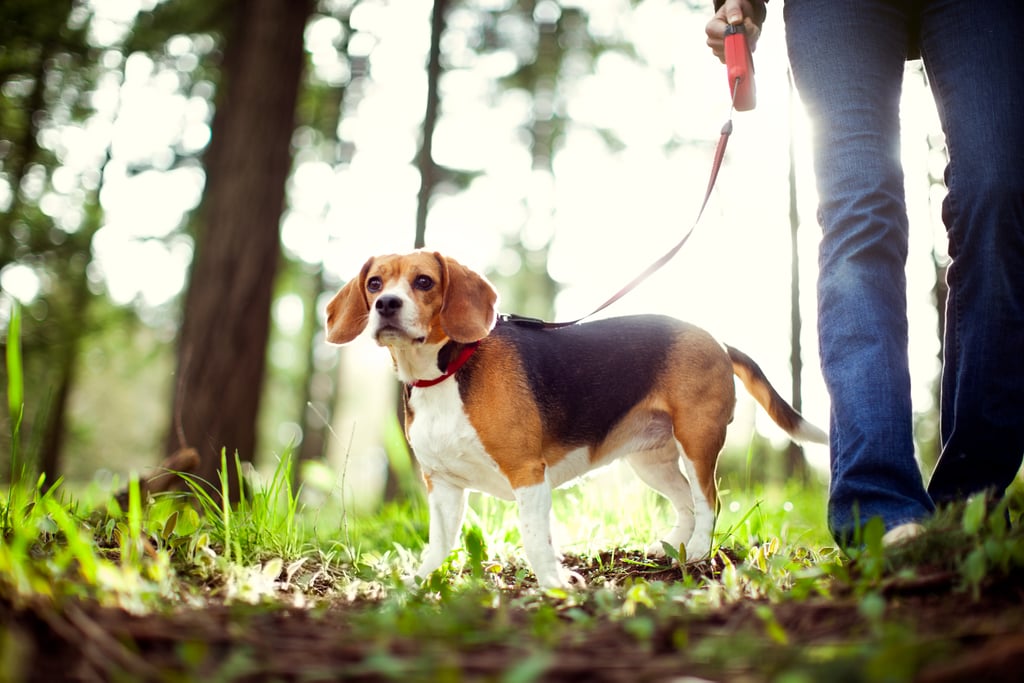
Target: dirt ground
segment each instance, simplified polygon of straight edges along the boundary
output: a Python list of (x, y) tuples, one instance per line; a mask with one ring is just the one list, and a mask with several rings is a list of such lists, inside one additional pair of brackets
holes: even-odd
[[(763, 602), (747, 601), (727, 604), (714, 611), (654, 622), (653, 630), (640, 640), (625, 632), (622, 621), (605, 620), (578, 636), (566, 628), (554, 643), (527, 638), (527, 615), (522, 613), (524, 637), (522, 641), (453, 646), (390, 634), (380, 639), (356, 630), (352, 618), (358, 611), (376, 609), (372, 601), (329, 601), (313, 609), (219, 605), (140, 616), (84, 603), (69, 603), (59, 611), (38, 602), (14, 606), (7, 600), (0, 601), (0, 678), (25, 681), (192, 680), (268, 681), (389, 680), (524, 680), (609, 682), (666, 681), (774, 681), (780, 672), (798, 672), (787, 680), (916, 680), (932, 683), (1024, 680), (1024, 577), (1014, 576), (987, 587), (978, 597), (956, 589), (952, 575), (924, 572), (911, 579), (895, 579), (885, 582), (885, 625), (892, 625), (892, 638), (871, 628), (858, 608), (857, 597), (839, 592), (831, 597), (771, 604), (771, 612), (786, 638), (765, 638)], [(646, 581), (678, 579), (678, 570), (667, 569), (661, 577), (644, 571)]]

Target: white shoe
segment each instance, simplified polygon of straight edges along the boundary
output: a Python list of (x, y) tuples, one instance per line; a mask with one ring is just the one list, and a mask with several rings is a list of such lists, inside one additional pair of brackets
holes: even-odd
[(882, 538), (882, 543), (884, 547), (892, 547), (904, 544), (921, 535), (925, 530), (924, 526), (916, 522), (908, 522), (894, 527), (886, 532)]

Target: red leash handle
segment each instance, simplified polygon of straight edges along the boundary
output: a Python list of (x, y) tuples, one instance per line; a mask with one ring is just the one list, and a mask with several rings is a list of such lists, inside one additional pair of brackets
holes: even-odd
[(726, 28), (724, 40), (724, 47), (728, 78), (729, 89), (734, 108), (738, 111), (746, 111), (754, 109), (756, 105), (756, 93), (754, 81), (754, 65), (745, 30), (742, 24), (730, 25)]

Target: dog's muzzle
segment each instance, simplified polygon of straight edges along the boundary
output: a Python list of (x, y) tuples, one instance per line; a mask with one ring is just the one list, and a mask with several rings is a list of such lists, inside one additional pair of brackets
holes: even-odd
[(405, 342), (423, 342), (424, 338), (407, 329), (406, 323), (402, 318), (404, 302), (402, 298), (393, 294), (386, 294), (379, 297), (374, 303), (374, 310), (377, 316), (378, 323), (375, 337), (378, 344), (389, 345)]
[(398, 315), (402, 310), (403, 302), (401, 298), (396, 295), (389, 294), (380, 296), (374, 303), (374, 307), (378, 315), (383, 319), (391, 319)]

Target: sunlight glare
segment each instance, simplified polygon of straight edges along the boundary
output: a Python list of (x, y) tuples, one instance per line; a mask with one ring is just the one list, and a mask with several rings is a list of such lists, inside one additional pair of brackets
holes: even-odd
[[(538, 26), (510, 13), (498, 18), (492, 29), (519, 44), (480, 55), (473, 12), (454, 13), (441, 86), (444, 106), (433, 141), (435, 162), (445, 167), (478, 174), (462, 192), (446, 183), (437, 188), (428, 218), (427, 248), (443, 250), (475, 268), (513, 276), (520, 265), (505, 244), (518, 241), (526, 250), (549, 246), (549, 271), (563, 287), (554, 304), (559, 319), (585, 314), (675, 244), (697, 216), (719, 131), (729, 112), (724, 67), (708, 52), (703, 33), (708, 8), (663, 0), (575, 0), (556, 3), (544, 1), (534, 7), (540, 21), (583, 7), (592, 36), (631, 43), (640, 59), (612, 50), (596, 56), (569, 51), (561, 68), (573, 75), (542, 100), (495, 83), (531, 59)], [(670, 264), (602, 316), (637, 312), (664, 313), (688, 319), (753, 356), (784, 395), (789, 395), (790, 307), (789, 131), (792, 125), (796, 164), (805, 416), (827, 428), (829, 408), (816, 350), (817, 204), (809, 145), (811, 125), (798, 102), (791, 103), (783, 22), (773, 20), (757, 47), (758, 108), (738, 115), (717, 188), (691, 241)], [(356, 152), (341, 160), (321, 158), (313, 145), (300, 151), (288, 190), (289, 206), (281, 221), (282, 244), (289, 254), (309, 264), (323, 263), (328, 281), (353, 277), (369, 255), (411, 250), (420, 176), (414, 166), (425, 104), (431, 3), (425, 0), (396, 3), (366, 0), (353, 5), (349, 55), (370, 60), (373, 78), (364, 80), (337, 127), (341, 143)], [(163, 244), (201, 199), (205, 176), (199, 167), (174, 168), (174, 149), (196, 154), (210, 141), (212, 84), (199, 81), (188, 95), (180, 93), (181, 75), (140, 53), (124, 57), (124, 82), (106, 78), (92, 98), (102, 114), (87, 130), (42, 131), (41, 138), (60, 151), (72, 175), (54, 177), (55, 197), (47, 197), (46, 210), (68, 231), (81, 220), (66, 190), (75, 176), (97, 184), (82, 171), (109, 140), (112, 144), (101, 198), (107, 221), (96, 236), (95, 253), (114, 300), (164, 302), (182, 290), (192, 244)], [(915, 409), (932, 408), (932, 385), (938, 365), (933, 260), (945, 258), (939, 212), (942, 155), (926, 144), (939, 129), (933, 103), (913, 64), (908, 65), (903, 106), (907, 200), (913, 228), (908, 274)], [(306, 43), (315, 77), (333, 87), (347, 84), (352, 74), (338, 52), (344, 28), (338, 20), (322, 16), (307, 27)], [(565, 127), (549, 163), (530, 154), (533, 119), (554, 120)], [(91, 0), (108, 25), (97, 24), (108, 42), (138, 10), (139, 2)], [(167, 45), (171, 56), (212, 49), (204, 36), (179, 37)], [(39, 198), (50, 189), (30, 175), (22, 191)], [(478, 0), (476, 9), (511, 8), (509, 0)], [(776, 437), (778, 429), (752, 416), (749, 427)], [(10, 204), (12, 190), (0, 181), (0, 207)], [(111, 66), (123, 59), (111, 49)]]
[(34, 269), (23, 264), (13, 263), (0, 270), (0, 288), (25, 305), (34, 301), (41, 291), (41, 282), (39, 276)]

